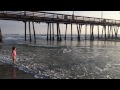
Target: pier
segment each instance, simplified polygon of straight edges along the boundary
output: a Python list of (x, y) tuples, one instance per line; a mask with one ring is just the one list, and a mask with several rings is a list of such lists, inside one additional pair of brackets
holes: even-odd
[[(61, 35), (60, 24), (64, 24), (66, 25), (65, 30), (64, 36), (65, 34), (64, 40), (66, 40), (66, 36), (68, 27), (68, 25), (71, 25), (71, 42), (73, 39), (73, 34), (74, 28), (73, 30), (73, 25), (76, 25), (77, 31), (78, 37), (77, 35), (77, 40), (80, 41), (81, 39), (81, 31), (83, 26), (85, 26), (85, 31), (84, 29), (85, 35), (85, 41), (87, 37), (88, 26), (90, 29), (90, 40), (94, 40), (94, 27), (97, 26), (98, 37), (98, 41), (100, 38), (109, 39), (117, 38), (118, 34), (118, 32), (120, 24), (120, 20), (108, 19), (103, 18), (89, 17), (73, 15), (61, 14), (56, 13), (52, 13), (40, 11), (0, 11), (0, 20), (7, 20), (22, 21), (24, 24), (25, 37), (25, 41), (27, 40), (26, 37), (26, 33), (27, 27), (28, 25), (29, 33), (29, 38), (30, 42), (32, 41), (31, 34), (31, 30), (33, 30), (34, 36), (34, 40), (36, 43), (36, 34), (35, 30), (34, 23), (38, 23), (42, 22), (47, 24), (47, 30), (46, 35), (47, 35), (46, 39), (52, 41), (54, 41), (56, 37), (57, 41), (62, 41)], [(100, 26), (102, 26), (102, 33), (100, 33)], [(55, 29), (57, 32), (58, 33), (54, 33)], [(55, 24), (57, 28), (54, 28)], [(56, 36), (55, 38), (55, 34), (57, 34)], [(32, 29), (31, 27), (32, 24)]]

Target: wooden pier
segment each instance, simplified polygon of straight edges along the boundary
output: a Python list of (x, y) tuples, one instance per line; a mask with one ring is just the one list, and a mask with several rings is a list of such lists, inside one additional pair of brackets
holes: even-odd
[[(56, 39), (57, 37), (57, 41), (62, 41), (60, 28), (60, 24), (64, 24), (66, 25), (65, 30), (65, 35), (64, 39), (66, 40), (66, 37), (68, 25), (71, 25), (71, 40), (73, 40), (73, 24), (76, 25), (78, 35), (77, 40), (80, 41), (81, 39), (81, 31), (84, 24), (85, 28), (85, 40), (87, 39), (87, 35), (88, 25), (90, 28), (90, 40), (94, 40), (94, 27), (97, 26), (98, 35), (98, 39), (102, 38), (107, 39), (112, 38), (110, 39), (117, 38), (119, 28), (120, 24), (120, 20), (107, 19), (103, 18), (87, 17), (83, 16), (69, 15), (65, 14), (51, 13), (39, 11), (0, 11), (0, 20), (9, 20), (20, 21), (24, 22), (25, 26), (25, 41), (27, 40), (26, 38), (26, 34), (27, 26), (28, 24), (29, 32), (30, 42), (32, 41), (31, 34), (31, 29), (33, 29), (34, 36), (34, 40), (36, 43), (36, 36), (34, 24), (35, 22), (38, 23), (43, 22), (47, 24), (48, 25), (46, 35), (47, 33), (47, 40), (54, 41), (55, 39), (54, 30), (58, 31), (57, 32), (56, 35), (57, 33)], [(102, 32), (100, 35), (100, 26), (102, 26)], [(57, 28), (56, 29), (54, 28), (55, 24)], [(34, 28), (31, 28), (31, 24), (32, 26)]]

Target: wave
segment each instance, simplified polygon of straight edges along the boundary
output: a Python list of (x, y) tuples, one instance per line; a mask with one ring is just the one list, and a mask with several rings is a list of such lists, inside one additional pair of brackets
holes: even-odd
[(26, 44), (27, 46), (36, 47), (49, 48), (58, 48), (60, 46), (54, 46), (56, 45), (52, 46), (54, 45), (36, 45)]
[(72, 51), (71, 49), (65, 49), (67, 48), (63, 49), (63, 53), (68, 53)]
[[(9, 40), (16, 40), (20, 39), (24, 40), (25, 36), (23, 35), (18, 35), (20, 34), (16, 35), (17, 34), (13, 35), (9, 34), (11, 35), (6, 35), (2, 36), (5, 37), (2, 39)], [(47, 35), (41, 34), (43, 35), (39, 34), (41, 35), (36, 35), (36, 39), (39, 40), (46, 40), (47, 39)], [(66, 38), (67, 40), (71, 40), (71, 35), (67, 35)], [(73, 40), (77, 40), (78, 35), (77, 37), (77, 35), (73, 35)], [(80, 39), (83, 40), (85, 40), (85, 36), (83, 35), (81, 35)], [(64, 35), (61, 35), (62, 40), (64, 40)], [(90, 38), (89, 34), (86, 39), (89, 40)], [(34, 35), (33, 34), (31, 35), (32, 39), (34, 39)], [(29, 35), (26, 35), (26, 38), (29, 39)], [(57, 36), (55, 35), (54, 39), (55, 37), (55, 40), (57, 40)], [(96, 35), (94, 39), (97, 39), (97, 37)]]

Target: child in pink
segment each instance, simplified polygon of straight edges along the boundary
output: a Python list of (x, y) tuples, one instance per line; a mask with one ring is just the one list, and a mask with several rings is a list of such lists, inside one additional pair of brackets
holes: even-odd
[(16, 48), (14, 47), (12, 47), (12, 54), (13, 64), (16, 64)]

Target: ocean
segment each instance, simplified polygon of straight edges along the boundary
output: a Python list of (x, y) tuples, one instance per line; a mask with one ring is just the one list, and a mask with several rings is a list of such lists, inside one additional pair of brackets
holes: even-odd
[(24, 35), (14, 34), (6, 34), (8, 35), (3, 35), (3, 42), (1, 46), (0, 44), (0, 61), (4, 63), (6, 63), (12, 65), (12, 58), (11, 56), (12, 46), (15, 46), (17, 50), (17, 63), (15, 67), (25, 72), (33, 74), (35, 78), (42, 79), (120, 79), (120, 41), (101, 41), (97, 40), (97, 35), (94, 41), (90, 41), (88, 36), (87, 35), (87, 40), (84, 40), (84, 35), (81, 36), (81, 41), (77, 41), (77, 35), (73, 35), (73, 41), (71, 41), (70, 35), (67, 35), (67, 39), (65, 42), (64, 37), (64, 35), (62, 35), (62, 41), (60, 42), (55, 41), (57, 40), (51, 41), (47, 41), (46, 39), (46, 35), (42, 34), (36, 34), (37, 40), (36, 44), (33, 40), (33, 34), (32, 37), (32, 42), (29, 42), (29, 37), (27, 34), (27, 40), (25, 43), (24, 39)]

